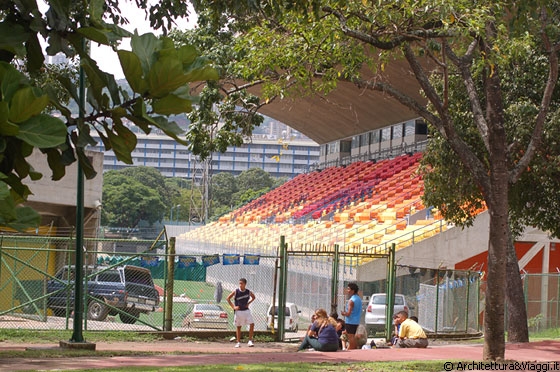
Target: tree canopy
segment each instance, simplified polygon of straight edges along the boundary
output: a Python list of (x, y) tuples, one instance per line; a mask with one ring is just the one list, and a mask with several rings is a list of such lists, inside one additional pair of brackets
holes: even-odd
[[(135, 227), (141, 220), (145, 220), (150, 224), (162, 220), (162, 216), (167, 209), (163, 197), (156, 188), (150, 186), (142, 181), (142, 177), (136, 177), (133, 175), (127, 175), (127, 172), (119, 171), (109, 171), (104, 174), (103, 196), (103, 207), (101, 211), (101, 222), (104, 226), (119, 227)], [(149, 168), (144, 167), (136, 171), (134, 175), (139, 176), (143, 173), (150, 173)]]
[[(426, 0), (418, 2), (317, 0), (230, 2), (215, 2), (196, 0), (195, 9), (210, 9), (212, 24), (239, 32), (238, 47), (245, 50), (244, 59), (237, 62), (251, 81), (260, 82), (263, 101), (288, 95), (325, 94), (335, 88), (340, 80), (353, 82), (358, 89), (380, 91), (423, 117), (446, 143), (467, 171), (474, 187), (488, 208), (490, 217), (488, 254), (487, 287), (485, 309), (484, 359), (500, 359), (504, 357), (504, 290), (506, 282), (506, 261), (508, 244), (511, 240), (509, 204), (510, 188), (517, 184), (534, 159), (541, 144), (558, 78), (558, 53), (560, 49), (558, 19), (559, 2), (540, 2), (484, 1), (475, 3), (454, 0), (445, 2)], [(504, 75), (512, 72), (511, 66), (515, 63), (521, 72), (530, 67), (520, 57), (532, 50), (545, 62), (545, 77), (541, 84), (518, 87), (534, 92), (536, 104), (523, 105), (504, 97), (509, 87)], [(383, 75), (385, 67), (396, 60), (406, 61), (410, 75), (420, 87), (428, 104), (409, 96)], [(509, 115), (514, 115), (517, 105), (527, 138), (520, 142), (507, 124)], [(452, 110), (460, 106), (452, 89), (460, 86), (463, 93), (460, 99), (467, 104), (462, 119)], [(471, 188), (465, 195), (474, 195)]]
[[(184, 132), (169, 116), (190, 112), (195, 99), (190, 85), (195, 82), (218, 79), (217, 72), (192, 44), (177, 47), (169, 37), (150, 34), (139, 35), (127, 31), (120, 26), (128, 21), (119, 8), (119, 1), (92, 0), (79, 3), (46, 0), (46, 11), (41, 12), (36, 1), (5, 1), (0, 4), (0, 224), (17, 228), (39, 224), (39, 215), (30, 208), (20, 207), (31, 191), (22, 181), (26, 178), (37, 179), (41, 177), (26, 160), (34, 148), (40, 149), (47, 157), (53, 179), (57, 180), (64, 176), (66, 166), (78, 160), (87, 179), (96, 174), (84, 152), (85, 148), (96, 143), (91, 134), (93, 130), (99, 135), (106, 149), (114, 152), (118, 160), (128, 164), (132, 163), (131, 153), (136, 145), (136, 130), (146, 133), (157, 130), (188, 146), (197, 155), (202, 144), (190, 142)], [(59, 53), (78, 60), (81, 73), (78, 83), (67, 75), (59, 73), (56, 78), (58, 84), (45, 84), (38, 79), (30, 78), (45, 70), (45, 54), (41, 45), (43, 39), (46, 44), (46, 54), (53, 55)], [(100, 70), (96, 62), (88, 54), (89, 42), (111, 46), (118, 57), (125, 76), (132, 90), (132, 95), (117, 85), (113, 75)], [(135, 0), (136, 5), (150, 11), (151, 24), (166, 31), (175, 19), (186, 14), (187, 3), (161, 1), (149, 3), (144, 0)], [(131, 50), (119, 49), (119, 43), (126, 38), (130, 40)], [(73, 103), (81, 107), (77, 116), (68, 106)]]
[(262, 195), (285, 182), (287, 180), (283, 178), (275, 179), (267, 172), (259, 168), (252, 168), (242, 172), (237, 177), (229, 173), (222, 172), (212, 176), (211, 183), (211, 212), (212, 218), (216, 218), (232, 210), (232, 208), (236, 208)]

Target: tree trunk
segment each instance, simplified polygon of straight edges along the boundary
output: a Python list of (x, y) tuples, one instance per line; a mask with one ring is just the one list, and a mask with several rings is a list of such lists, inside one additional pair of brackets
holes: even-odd
[[(487, 204), (490, 218), (488, 256), (487, 285), (485, 301), (484, 331), (485, 329), (483, 359), (499, 361), (504, 359), (505, 353), (505, 308), (507, 247), (510, 240), (509, 217), (509, 174), (507, 166), (507, 140), (504, 126), (503, 105), (501, 98), (499, 71), (489, 74), (485, 82), (486, 112), (488, 126), (489, 174), (489, 183), (485, 184), (484, 196)], [(488, 24), (489, 34), (495, 35), (496, 31), (493, 24)]]
[(484, 331), (484, 343), (483, 360), (503, 360), (505, 354), (504, 325), (505, 284), (506, 278), (507, 235), (504, 232), (507, 221), (507, 203), (505, 207), (505, 215), (503, 207), (498, 208), (502, 203), (498, 201), (497, 205), (489, 206), (490, 218), (490, 223), (488, 255), (487, 284), (485, 298)]
[(508, 242), (507, 253), (507, 262), (506, 273), (507, 277), (506, 286), (507, 314), (508, 315), (507, 338), (508, 342), (529, 342), (526, 306), (524, 296), (523, 285), (519, 271), (519, 267), (514, 245), (511, 237)]

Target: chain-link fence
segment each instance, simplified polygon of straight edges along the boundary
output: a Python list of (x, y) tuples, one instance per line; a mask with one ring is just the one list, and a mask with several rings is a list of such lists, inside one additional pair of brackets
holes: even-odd
[[(416, 316), (420, 325), (432, 336), (439, 335), (461, 337), (466, 337), (479, 334), (481, 326), (479, 322), (480, 304), (479, 288), (480, 274), (476, 272), (453, 270), (445, 270), (408, 266), (397, 265), (395, 275), (395, 301), (393, 314), (400, 311), (407, 311), (410, 316)], [(363, 300), (363, 307), (362, 320), (371, 335), (382, 335), (384, 330), (386, 301), (385, 294), (388, 288), (386, 279), (371, 281), (358, 281)]]
[(547, 329), (560, 328), (560, 273), (549, 273), (545, 274), (526, 274), (522, 275), (527, 310), (528, 324), (530, 333), (537, 333)]
[[(237, 287), (240, 278), (247, 278), (247, 287), (255, 293), (256, 299), (252, 306), (256, 330), (262, 331), (271, 328), (270, 307), (279, 297), (279, 260), (278, 247), (246, 247), (237, 243), (225, 244), (196, 243), (178, 239), (173, 264), (173, 286), (168, 288), (169, 257), (167, 240), (131, 240), (85, 239), (84, 244), (85, 255), (83, 315), (85, 330), (164, 330), (166, 317), (170, 315), (172, 329), (187, 331), (201, 329), (233, 330), (233, 313), (225, 298)], [(74, 263), (75, 241), (71, 238), (0, 236), (0, 328), (69, 329), (73, 326), (75, 268)], [(296, 306), (286, 310), (290, 316), (286, 330), (305, 329), (315, 308), (340, 311), (346, 306), (343, 288), (351, 281), (359, 285), (363, 300), (363, 321), (366, 325), (373, 320), (369, 310), (374, 294), (385, 294), (387, 287), (387, 272), (369, 273), (363, 259), (357, 259), (347, 252), (341, 252), (339, 262), (328, 252), (293, 255), (288, 251), (285, 301)], [(481, 328), (480, 315), (483, 311), (483, 297), (480, 292), (480, 276), (478, 272), (426, 268), (396, 265), (394, 283), (395, 293), (405, 299), (394, 306), (406, 306), (410, 314), (418, 317), (421, 325), (432, 334), (477, 334)], [(560, 274), (536, 275), (524, 275), (524, 286), (531, 332), (559, 326)], [(216, 322), (204, 323), (199, 318), (207, 312), (218, 318)], [(372, 322), (383, 323), (385, 319), (377, 319)], [(375, 280), (363, 279), (375, 275)]]

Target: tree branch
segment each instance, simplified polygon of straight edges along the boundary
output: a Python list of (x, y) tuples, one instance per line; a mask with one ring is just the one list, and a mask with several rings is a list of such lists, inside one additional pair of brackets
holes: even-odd
[(488, 126), (483, 112), (470, 69), (472, 64), (472, 57), (475, 49), (478, 44), (478, 40), (473, 40), (469, 46), (466, 53), (462, 58), (458, 58), (449, 45), (447, 43), (445, 46), (446, 53), (452, 62), (456, 65), (460, 72), (467, 91), (473, 114), (473, 119), (478, 128), (486, 148), (489, 152), (488, 131)]
[(543, 9), (542, 15), (541, 36), (545, 46), (548, 50), (549, 70), (547, 81), (542, 98), (534, 129), (530, 141), (524, 154), (515, 167), (511, 170), (509, 178), (509, 183), (514, 183), (519, 180), (522, 174), (527, 168), (532, 160), (536, 151), (542, 140), (543, 130), (547, 114), (548, 114), (553, 93), (557, 83), (559, 75), (558, 69), (559, 65), (558, 53), (560, 49), (560, 42), (552, 45), (545, 31), (546, 21), (545, 22), (546, 13)]
[(325, 13), (333, 15), (339, 20), (342, 32), (346, 35), (357, 40), (364, 42), (383, 50), (392, 50), (406, 42), (411, 41), (416, 41), (420, 39), (425, 39), (448, 36), (448, 35), (440, 33), (439, 30), (425, 29), (421, 29), (415, 30), (405, 35), (397, 35), (388, 41), (381, 41), (376, 35), (372, 35), (349, 28), (347, 24), (347, 18), (339, 11), (327, 6), (321, 8)]
[(412, 49), (409, 45), (405, 44), (403, 48), (405, 56), (417, 80), (426, 96), (439, 115), (438, 119), (434, 121), (425, 116), (422, 116), (436, 127), (441, 134), (450, 144), (453, 149), (462, 160), (465, 165), (470, 169), (478, 183), (488, 190), (490, 185), (484, 165), (481, 162), (462, 139), (456, 131), (452, 120), (449, 115), (448, 108), (446, 108), (433, 86), (430, 82), (428, 76), (418, 61)]

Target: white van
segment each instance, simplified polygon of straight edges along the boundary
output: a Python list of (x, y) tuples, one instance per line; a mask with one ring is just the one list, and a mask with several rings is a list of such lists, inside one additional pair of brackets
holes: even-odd
[[(285, 324), (284, 326), (286, 331), (298, 332), (299, 315), (301, 312), (294, 303), (286, 303), (285, 314)], [(272, 309), (272, 305), (270, 305), (267, 312), (267, 330), (270, 330), (271, 328), (273, 314)], [(274, 327), (276, 330), (278, 327), (278, 306), (275, 306)]]

